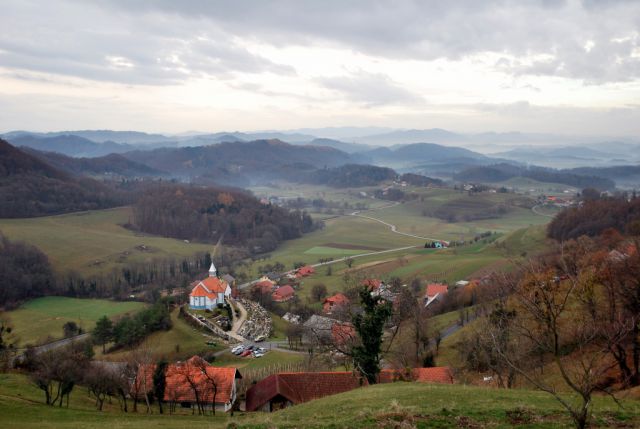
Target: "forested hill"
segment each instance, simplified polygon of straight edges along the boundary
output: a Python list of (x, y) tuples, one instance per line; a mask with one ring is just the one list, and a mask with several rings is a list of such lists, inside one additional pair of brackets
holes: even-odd
[(86, 178), (75, 178), (53, 167), (39, 159), (14, 147), (7, 142), (0, 139), (0, 216), (5, 218), (38, 216), (51, 214), (112, 207), (120, 203), (117, 193), (97, 181)]
[(145, 164), (158, 170), (166, 171), (176, 176), (189, 177), (208, 175), (215, 181), (219, 179), (220, 183), (230, 183), (226, 178), (234, 176), (240, 180), (244, 179), (270, 177), (277, 168), (286, 165), (299, 163), (310, 164), (317, 168), (332, 167), (342, 165), (350, 162), (350, 156), (346, 153), (339, 150), (327, 147), (290, 145), (279, 140), (257, 140), (250, 142), (233, 142), (199, 147), (165, 148), (148, 151), (135, 151), (124, 154), (128, 159)]
[(524, 177), (542, 182), (553, 183), (559, 183), (580, 188), (586, 188), (590, 187), (602, 190), (607, 190), (615, 188), (615, 184), (612, 180), (597, 176), (576, 174), (570, 170), (557, 170), (548, 168), (536, 167), (523, 167), (504, 163), (487, 166), (481, 166), (468, 168), (454, 175), (454, 180), (465, 182), (469, 182), (492, 183), (504, 181), (514, 177)]
[(184, 185), (166, 185), (148, 190), (134, 206), (134, 227), (143, 232), (175, 238), (213, 242), (222, 238), (224, 243), (246, 247), (252, 253), (259, 253), (274, 250), (281, 241), (300, 237), (304, 233), (313, 230), (316, 226), (309, 215), (303, 212), (289, 210), (269, 204), (264, 204), (247, 192), (236, 189), (206, 188)]
[(168, 174), (140, 163), (130, 160), (119, 154), (111, 154), (94, 158), (76, 158), (53, 152), (43, 152), (30, 148), (22, 148), (23, 151), (60, 170), (73, 175), (98, 176), (148, 177), (153, 176), (163, 176)]

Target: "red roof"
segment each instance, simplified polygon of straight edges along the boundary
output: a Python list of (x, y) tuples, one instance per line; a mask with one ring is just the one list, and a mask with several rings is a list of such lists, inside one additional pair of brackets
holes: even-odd
[(351, 343), (355, 340), (357, 336), (355, 328), (351, 324), (347, 323), (334, 323), (331, 328), (332, 339), (336, 345), (343, 345)]
[(448, 286), (443, 284), (436, 283), (432, 283), (427, 285), (426, 292), (425, 296), (428, 298), (431, 298), (438, 294), (447, 294), (448, 292)]
[(255, 283), (253, 286), (254, 289), (258, 289), (260, 290), (262, 294), (271, 293), (273, 289), (274, 285), (272, 282), (266, 280)]
[(382, 369), (379, 376), (379, 383), (388, 383), (398, 381), (411, 381), (429, 383), (453, 384), (454, 380), (453, 375), (449, 367), (432, 367), (428, 368), (396, 369)]
[(313, 267), (309, 266), (303, 266), (296, 271), (296, 275), (299, 276), (307, 276), (312, 274), (315, 273), (315, 269)]
[(274, 301), (283, 301), (287, 300), (291, 298), (295, 295), (295, 290), (289, 285), (279, 287), (273, 294), (272, 297)]
[(224, 293), (228, 287), (228, 283), (225, 281), (216, 277), (207, 277), (206, 279), (192, 283), (193, 288), (190, 294), (191, 296), (198, 297), (206, 296), (212, 299), (216, 299), (218, 293)]
[[(225, 404), (230, 402), (232, 398), (235, 379), (242, 378), (236, 368), (215, 367), (210, 365), (200, 357), (194, 356), (187, 361), (168, 365), (165, 375), (166, 379), (166, 387), (164, 397), (164, 401), (187, 402), (196, 402), (194, 388), (198, 391), (198, 395), (201, 402), (211, 403), (213, 399), (213, 386), (217, 387), (215, 403)], [(139, 391), (142, 395), (145, 388), (151, 390), (153, 385), (153, 374), (157, 365), (153, 364), (140, 367), (136, 381), (140, 387)]]
[(377, 290), (383, 282), (381, 280), (377, 279), (366, 279), (362, 281), (362, 285), (369, 288), (373, 290)]
[(260, 381), (249, 389), (246, 394), (246, 411), (255, 411), (277, 396), (281, 396), (295, 404), (303, 403), (316, 399), (352, 390), (366, 384), (366, 380), (352, 372), (320, 372), (312, 373), (300, 372), (298, 373), (286, 373), (274, 374)]
[(346, 306), (351, 302), (345, 295), (341, 293), (336, 294), (327, 298), (323, 302), (323, 312), (327, 313), (331, 312), (334, 307), (339, 306)]

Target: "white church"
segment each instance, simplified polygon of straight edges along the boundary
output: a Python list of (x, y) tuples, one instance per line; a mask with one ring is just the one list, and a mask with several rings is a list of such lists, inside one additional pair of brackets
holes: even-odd
[(192, 290), (190, 294), (190, 308), (196, 310), (209, 309), (213, 309), (219, 304), (225, 304), (225, 299), (229, 298), (232, 292), (231, 287), (225, 280), (221, 279), (217, 276), (217, 270), (212, 261), (209, 271), (209, 275), (206, 279), (192, 283)]

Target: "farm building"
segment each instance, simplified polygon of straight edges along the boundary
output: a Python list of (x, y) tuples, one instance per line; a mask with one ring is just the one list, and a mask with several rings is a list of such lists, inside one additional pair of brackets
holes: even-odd
[(311, 275), (315, 273), (315, 269), (313, 267), (309, 266), (304, 266), (296, 270), (296, 277), (299, 278), (305, 277)]
[(217, 277), (217, 270), (212, 262), (209, 272), (209, 275), (206, 279), (192, 283), (192, 290), (189, 296), (190, 309), (212, 309), (219, 304), (224, 304), (226, 299), (231, 295), (231, 287), (226, 281)]
[[(214, 367), (198, 356), (194, 356), (188, 360), (168, 365), (165, 374), (166, 387), (163, 400), (172, 406), (179, 405), (184, 408), (190, 408), (197, 405), (197, 399), (206, 408), (211, 409), (213, 403), (216, 410), (226, 412), (230, 410), (236, 400), (237, 388), (237, 380), (243, 378), (236, 368)], [(156, 368), (156, 364), (140, 365), (134, 384), (134, 390), (141, 396), (153, 386), (153, 376)], [(196, 390), (198, 394), (196, 400)]]
[[(319, 372), (311, 373), (307, 372), (285, 373), (274, 374), (260, 381), (248, 390), (246, 396), (246, 411), (259, 411), (272, 412), (295, 405), (328, 396), (349, 391), (369, 384), (367, 380), (357, 373), (345, 371), (341, 372)], [(419, 382), (453, 384), (453, 378), (451, 370), (447, 367), (436, 367), (432, 368), (415, 368), (407, 370), (398, 370), (392, 369), (382, 370), (379, 376), (379, 383), (389, 383), (397, 381), (412, 381)]]
[(448, 293), (448, 286), (444, 284), (436, 283), (432, 283), (427, 285), (425, 294), (424, 299), (424, 303), (425, 307), (436, 301), (442, 300)]
[(334, 295), (325, 299), (323, 303), (323, 312), (326, 314), (330, 314), (334, 311), (339, 308), (344, 308), (348, 306), (350, 302), (348, 298), (342, 293), (338, 293)]
[(291, 299), (295, 296), (295, 291), (290, 285), (286, 285), (278, 288), (273, 292), (272, 297), (273, 301), (278, 302), (283, 302), (287, 301)]

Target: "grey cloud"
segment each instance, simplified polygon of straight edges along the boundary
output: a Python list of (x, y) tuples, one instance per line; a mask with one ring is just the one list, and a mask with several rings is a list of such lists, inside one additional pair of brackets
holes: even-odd
[(388, 76), (381, 74), (375, 74), (364, 72), (359, 73), (349, 76), (324, 77), (315, 79), (317, 83), (326, 88), (339, 92), (349, 99), (356, 102), (369, 106), (396, 104), (418, 103), (424, 100), (392, 81)]

